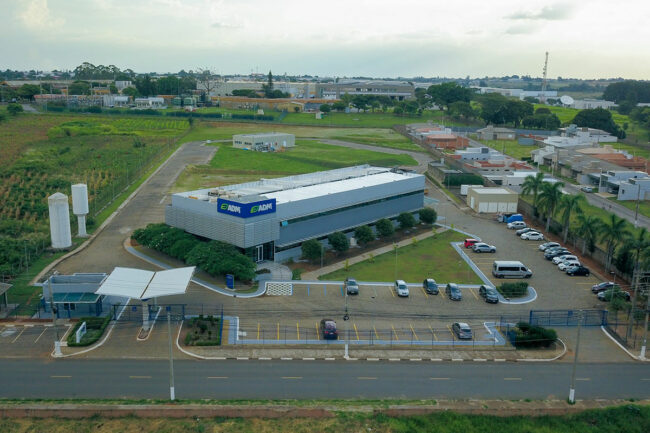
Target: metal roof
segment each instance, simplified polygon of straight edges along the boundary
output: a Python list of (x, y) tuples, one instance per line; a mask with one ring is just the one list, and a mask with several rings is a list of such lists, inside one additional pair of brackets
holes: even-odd
[(102, 295), (96, 293), (80, 292), (66, 292), (62, 293), (53, 293), (53, 299), (54, 303), (83, 303), (85, 304), (96, 303)]
[(184, 294), (196, 268), (193, 267), (180, 268), (156, 272), (130, 268), (116, 267), (113, 271), (104, 281), (95, 293), (99, 295), (108, 295), (125, 297), (138, 299), (142, 300), (157, 297)]

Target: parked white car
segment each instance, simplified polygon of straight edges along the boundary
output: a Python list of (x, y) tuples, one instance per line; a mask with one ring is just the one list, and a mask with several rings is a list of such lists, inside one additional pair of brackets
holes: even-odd
[(565, 254), (565, 255), (558, 256), (553, 258), (552, 260), (555, 265), (556, 263), (556, 265), (564, 261), (569, 260), (578, 260), (578, 258), (574, 255), (569, 254)]
[(558, 269), (561, 271), (566, 271), (567, 268), (574, 266), (581, 266), (581, 265), (580, 261), (576, 260), (566, 260), (558, 264)]
[(544, 251), (547, 249), (561, 246), (559, 243), (555, 242), (547, 242), (545, 243), (538, 246), (540, 247), (538, 247), (540, 251)]
[(508, 229), (519, 229), (526, 228), (527, 226), (525, 222), (521, 221), (513, 221), (515, 222), (508, 223), (507, 226)]
[(538, 232), (528, 232), (521, 235), (521, 239), (526, 240), (533, 240), (535, 241), (544, 240), (544, 235)]

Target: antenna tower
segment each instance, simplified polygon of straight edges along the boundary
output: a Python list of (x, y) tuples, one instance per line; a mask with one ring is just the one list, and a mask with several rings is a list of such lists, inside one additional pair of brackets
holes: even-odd
[(543, 71), (543, 78), (542, 82), (541, 93), (539, 99), (542, 104), (546, 104), (546, 98), (545, 93), (547, 86), (547, 75), (548, 57), (549, 53), (547, 51), (545, 54), (545, 61)]

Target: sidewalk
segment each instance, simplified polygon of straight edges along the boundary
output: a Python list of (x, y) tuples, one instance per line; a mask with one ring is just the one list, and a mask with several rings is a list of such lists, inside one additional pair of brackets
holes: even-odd
[[(309, 281), (314, 280), (318, 280), (318, 277), (344, 268), (347, 261), (340, 261), (338, 262), (314, 271), (303, 273), (300, 279)], [(348, 265), (352, 265), (363, 261), (367, 259), (371, 256), (375, 257), (385, 253), (393, 251), (393, 244), (390, 244), (351, 258), (347, 259)], [(434, 236), (434, 231), (432, 230), (413, 237), (419, 241)], [(412, 238), (408, 238), (401, 241), (397, 242), (397, 246), (400, 247), (411, 245), (413, 241)], [(449, 230), (445, 227), (435, 227), (435, 233), (440, 233)]]

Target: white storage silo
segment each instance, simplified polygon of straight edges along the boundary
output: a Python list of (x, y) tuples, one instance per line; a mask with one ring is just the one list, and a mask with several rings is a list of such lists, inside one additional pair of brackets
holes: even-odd
[(87, 237), (86, 228), (86, 216), (88, 213), (88, 199), (87, 184), (75, 184), (71, 186), (72, 192), (73, 213), (78, 217), (78, 237)]
[(48, 201), (51, 233), (52, 247), (56, 249), (68, 248), (72, 245), (71, 238), (71, 233), (69, 212), (68, 197), (64, 194), (58, 192), (48, 197)]

